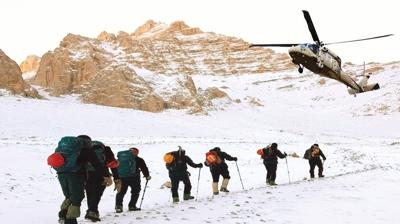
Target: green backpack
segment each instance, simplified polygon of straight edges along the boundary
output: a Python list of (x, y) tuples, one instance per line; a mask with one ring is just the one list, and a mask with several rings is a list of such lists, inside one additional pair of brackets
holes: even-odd
[(53, 167), (57, 172), (62, 173), (72, 172), (76, 172), (82, 168), (82, 165), (78, 164), (77, 160), (83, 147), (84, 147), (84, 143), (83, 140), (77, 137), (68, 136), (64, 136), (58, 143), (58, 145), (53, 154), (57, 154), (61, 155), (64, 159), (64, 161), (62, 165), (57, 167)]
[(124, 151), (119, 151), (117, 154), (117, 156), (119, 164), (118, 169), (118, 173), (120, 177), (130, 177), (135, 176), (137, 175), (136, 170), (136, 157), (132, 152), (132, 150), (126, 150)]
[[(102, 142), (98, 141), (92, 141), (92, 147), (96, 154), (98, 160), (103, 167), (105, 164), (105, 157), (104, 150), (105, 146)], [(89, 161), (88, 166), (88, 171), (95, 171), (95, 169), (91, 163)]]
[(308, 159), (308, 161), (311, 157), (311, 149), (307, 149), (304, 154), (303, 158), (306, 159)]

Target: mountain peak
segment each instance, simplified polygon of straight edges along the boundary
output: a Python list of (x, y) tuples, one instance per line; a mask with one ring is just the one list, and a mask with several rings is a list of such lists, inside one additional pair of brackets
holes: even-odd
[(150, 19), (151, 20), (146, 21), (143, 25), (139, 26), (132, 34), (134, 36), (141, 36), (143, 34), (148, 32), (156, 26), (160, 24), (161, 23), (157, 23)]
[(155, 22), (152, 20), (148, 20), (147, 22), (136, 29), (131, 35), (137, 37), (150, 37), (157, 36), (162, 37), (168, 35), (180, 34), (185, 35), (192, 35), (202, 33), (202, 32), (199, 28), (195, 27), (194, 28), (189, 26), (183, 21), (177, 21), (173, 22), (169, 25), (159, 22)]
[(115, 34), (109, 33), (105, 31), (101, 32), (97, 37), (97, 40), (102, 41), (112, 41), (116, 40), (116, 38)]
[(184, 35), (192, 35), (202, 33), (202, 31), (198, 28), (197, 27), (193, 28), (189, 26), (183, 21), (176, 21), (172, 23), (171, 23), (167, 30), (167, 32), (174, 33), (181, 33)]

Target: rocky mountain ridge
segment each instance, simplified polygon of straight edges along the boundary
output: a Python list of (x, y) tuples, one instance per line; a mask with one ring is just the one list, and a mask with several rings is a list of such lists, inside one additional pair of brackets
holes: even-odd
[[(258, 74), (274, 71), (282, 71), (293, 67), (287, 54), (274, 53), (271, 49), (249, 48), (249, 43), (240, 39), (202, 31), (198, 28), (193, 28), (180, 21), (168, 25), (150, 20), (130, 34), (123, 32), (115, 34), (103, 32), (95, 39), (72, 34), (68, 34), (61, 42), (59, 47), (43, 55), (36, 75), (31, 82), (46, 89), (54, 96), (74, 93), (81, 95), (82, 102), (104, 105), (130, 108), (154, 112), (162, 111), (169, 108), (180, 109), (188, 109), (190, 113), (205, 113), (214, 106), (212, 102), (215, 97), (232, 101), (223, 91), (212, 87), (199, 91), (191, 77), (195, 75), (231, 75)], [(167, 87), (163, 83), (168, 82)]]

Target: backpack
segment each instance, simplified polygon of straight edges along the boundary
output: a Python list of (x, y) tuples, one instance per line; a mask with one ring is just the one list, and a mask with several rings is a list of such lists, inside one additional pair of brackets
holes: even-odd
[(185, 167), (185, 162), (183, 161), (181, 156), (179, 156), (177, 151), (171, 151), (173, 152), (169, 152), (164, 155), (164, 161), (166, 162), (166, 166), (169, 171), (179, 171), (184, 165)]
[[(82, 165), (77, 161), (81, 151), (84, 146), (83, 140), (77, 137), (66, 136), (61, 138), (55, 151), (55, 152), (48, 157), (48, 164), (53, 167), (56, 171), (61, 173), (70, 172), (76, 172), (82, 168)], [(54, 159), (57, 158), (57, 160)]]
[(118, 169), (118, 173), (120, 177), (129, 177), (134, 176), (137, 174), (136, 171), (137, 164), (136, 163), (136, 157), (132, 152), (132, 150), (126, 150), (124, 151), (119, 151), (117, 154), (117, 156), (119, 164)]
[(257, 154), (261, 156), (262, 158), (264, 154), (264, 149), (258, 149), (257, 152)]
[(303, 158), (306, 159), (308, 159), (308, 161), (311, 157), (311, 149), (307, 149), (304, 154)]
[[(104, 152), (104, 148), (105, 146), (102, 142), (98, 141), (92, 141), (92, 147), (95, 153), (98, 160), (103, 167), (105, 164), (105, 160), (106, 160)], [(88, 171), (95, 171), (95, 169), (91, 163), (89, 161), (88, 166)]]
[(264, 159), (271, 158), (273, 157), (273, 151), (272, 147), (269, 146), (263, 149), (263, 153), (262, 154)]
[(311, 151), (311, 157), (319, 157), (320, 155), (320, 151), (319, 147), (315, 147), (317, 148), (313, 148)]
[(168, 153), (166, 153), (163, 158), (165, 163), (167, 164), (165, 165), (170, 165), (174, 162), (175, 158), (174, 154), (170, 152)]
[(222, 163), (222, 160), (216, 151), (210, 151), (206, 153), (206, 160), (209, 165), (217, 165)]

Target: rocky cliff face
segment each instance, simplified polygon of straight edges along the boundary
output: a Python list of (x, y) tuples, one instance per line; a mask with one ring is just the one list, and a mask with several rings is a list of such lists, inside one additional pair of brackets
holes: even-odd
[(40, 62), (40, 57), (39, 57), (35, 55), (30, 55), (20, 64), (19, 68), (20, 67), (22, 73), (31, 72), (36, 72), (38, 70)]
[(43, 55), (36, 75), (33, 80), (34, 84), (44, 87), (54, 95), (59, 95), (75, 93), (80, 95), (83, 102), (112, 106), (123, 107), (155, 112), (170, 108), (187, 109), (192, 113), (204, 113), (208, 110), (213, 108), (213, 97), (218, 96), (231, 101), (229, 97), (220, 90), (213, 88), (199, 92), (190, 76), (199, 75), (235, 75), (256, 74), (271, 71), (281, 71), (294, 67), (286, 54), (278, 54), (269, 49), (249, 48), (249, 44), (240, 39), (202, 31), (198, 28), (193, 28), (180, 21), (168, 25), (154, 22), (150, 20), (130, 34), (123, 32), (115, 34), (103, 32), (95, 39), (72, 34), (68, 34), (61, 42), (59, 47)]
[(27, 97), (39, 98), (40, 97), (37, 91), (28, 84), (23, 80), (21, 71), (17, 63), (9, 58), (1, 49), (0, 52), (0, 89), (5, 89), (11, 92), (11, 94), (16, 94), (21, 95)]

